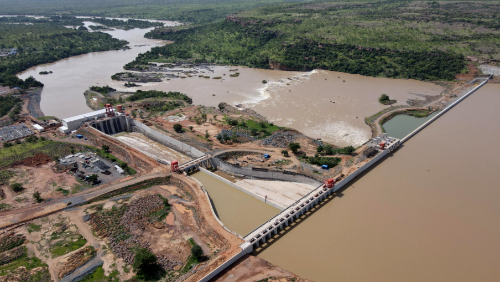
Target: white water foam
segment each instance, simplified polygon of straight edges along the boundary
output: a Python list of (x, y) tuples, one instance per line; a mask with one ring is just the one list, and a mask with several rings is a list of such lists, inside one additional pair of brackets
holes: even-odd
[(321, 124), (317, 124), (310, 129), (306, 129), (304, 133), (310, 137), (319, 138), (337, 145), (346, 146), (348, 145), (357, 146), (361, 145), (370, 139), (372, 133), (363, 128), (358, 128), (351, 125), (344, 121), (335, 121)]

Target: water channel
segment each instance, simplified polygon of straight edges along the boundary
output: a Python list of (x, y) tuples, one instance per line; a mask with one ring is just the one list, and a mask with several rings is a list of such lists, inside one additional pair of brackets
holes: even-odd
[(426, 117), (416, 117), (408, 115), (398, 115), (394, 117), (390, 120), (383, 124), (384, 129), (389, 136), (401, 139), (426, 122), (435, 116), (438, 113), (436, 112)]
[(204, 187), (207, 191), (214, 205), (219, 218), (228, 229), (244, 236), (277, 214), (279, 210), (217, 179), (202, 172), (198, 172), (191, 176), (201, 182)]

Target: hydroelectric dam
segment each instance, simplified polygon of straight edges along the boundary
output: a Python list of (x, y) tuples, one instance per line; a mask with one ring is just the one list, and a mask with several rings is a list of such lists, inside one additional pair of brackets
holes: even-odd
[[(356, 177), (380, 161), (386, 156), (448, 111), (480, 88), (489, 81), (491, 77), (480, 79), (481, 83), (439, 112), (435, 116), (401, 139), (398, 139), (386, 136), (375, 138), (369, 141), (377, 151), (371, 159), (352, 173), (348, 175), (337, 183), (332, 179), (320, 185), (310, 192), (246, 235), (241, 238), (245, 241), (240, 246), (241, 252), (233, 256), (200, 280), (204, 282), (209, 281), (242, 257), (252, 252), (282, 230), (289, 226), (293, 222), (302, 217), (312, 209), (318, 208), (322, 201), (332, 196), (336, 196), (336, 192), (353, 180)], [(191, 170), (205, 165), (213, 156), (207, 154), (177, 167), (185, 171)]]

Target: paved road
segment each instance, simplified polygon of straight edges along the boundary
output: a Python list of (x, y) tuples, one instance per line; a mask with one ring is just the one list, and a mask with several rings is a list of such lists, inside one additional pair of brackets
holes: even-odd
[[(8, 222), (0, 222), (0, 229), (16, 223), (24, 221), (40, 215), (43, 211), (52, 212), (75, 206), (102, 194), (106, 193), (149, 179), (171, 175), (171, 173), (165, 172), (159, 172), (139, 177), (133, 179), (115, 184), (102, 188), (97, 187), (71, 196), (69, 197), (56, 199), (45, 203), (21, 209), (14, 210), (1, 213), (0, 218), (8, 218)], [(72, 205), (66, 206), (70, 201)], [(62, 202), (66, 205), (61, 205)]]

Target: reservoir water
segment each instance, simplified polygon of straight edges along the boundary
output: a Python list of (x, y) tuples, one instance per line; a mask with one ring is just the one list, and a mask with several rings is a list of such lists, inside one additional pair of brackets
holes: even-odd
[(405, 143), (402, 147), (357, 179), (339, 196), (328, 203), (262, 252), (259, 256), (302, 277), (315, 281), (398, 281), (500, 281), (500, 204), (500, 180), (497, 176), (500, 165), (500, 149), (496, 146), (500, 137), (500, 113), (497, 106), (500, 102), (500, 84), (487, 84)]
[(426, 117), (415, 117), (407, 115), (398, 115), (394, 117), (390, 120), (383, 124), (383, 127), (388, 135), (396, 138), (401, 139), (426, 122), (435, 116), (438, 113), (436, 112)]
[[(413, 80), (379, 78), (319, 70), (307, 72), (278, 71), (229, 66), (217, 66), (203, 74), (213, 77), (221, 75), (222, 79), (206, 79), (195, 76), (184, 79), (177, 78), (156, 83), (147, 83), (132, 89), (124, 86), (124, 81), (111, 81), (111, 75), (124, 71), (122, 66), (134, 60), (139, 53), (143, 53), (155, 46), (161, 46), (169, 42), (144, 38), (144, 34), (152, 29), (133, 29), (128, 31), (120, 30), (104, 31), (118, 39), (128, 40), (131, 49), (127, 50), (99, 52), (72, 57), (54, 63), (36, 66), (18, 75), (22, 78), (33, 76), (45, 84), (41, 99), (41, 108), (44, 114), (64, 118), (92, 111), (87, 107), (83, 93), (92, 85), (100, 86), (109, 85), (121, 91), (148, 90), (180, 91), (192, 97), (194, 103), (209, 106), (216, 106), (222, 101), (233, 105), (240, 104), (254, 109), (277, 125), (291, 127), (313, 137), (341, 146), (359, 145), (370, 139), (371, 131), (364, 121), (364, 117), (373, 115), (386, 107), (378, 102), (378, 98), (383, 92), (403, 105), (407, 99), (419, 97), (412, 94), (436, 95), (442, 92), (443, 87), (431, 83)], [(230, 69), (236, 69), (240, 72), (240, 77), (229, 77)], [(40, 71), (53, 71), (51, 75), (39, 75)], [(163, 22), (167, 25), (178, 25), (174, 22)], [(87, 26), (92, 23), (84, 22)], [(262, 83), (263, 79), (269, 82)]]
[(207, 191), (214, 205), (219, 218), (228, 229), (244, 236), (277, 214), (279, 210), (241, 191), (236, 189), (221, 181), (213, 177), (202, 172), (198, 172), (191, 176), (201, 182), (204, 187)]

